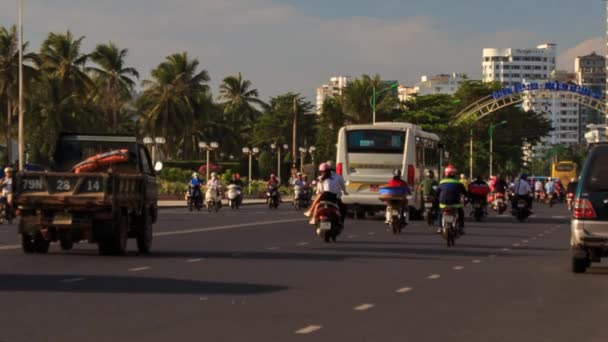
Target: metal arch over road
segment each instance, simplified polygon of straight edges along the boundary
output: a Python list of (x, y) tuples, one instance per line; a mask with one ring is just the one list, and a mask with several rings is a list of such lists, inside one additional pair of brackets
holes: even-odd
[(536, 99), (543, 99), (554, 98), (555, 94), (560, 94), (563, 99), (573, 100), (584, 106), (594, 109), (608, 116), (608, 109), (604, 101), (599, 93), (592, 93), (589, 89), (574, 85), (555, 82), (549, 82), (544, 84), (533, 83), (527, 84), (519, 84), (512, 87), (502, 89), (488, 96), (481, 99), (465, 108), (455, 117), (454, 124), (459, 125), (467, 122), (476, 121), (501, 109), (524, 102), (528, 94), (534, 94)]

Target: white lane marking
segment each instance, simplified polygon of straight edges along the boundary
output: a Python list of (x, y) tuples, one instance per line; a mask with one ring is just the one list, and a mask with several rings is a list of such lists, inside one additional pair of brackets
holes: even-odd
[(504, 248), (501, 250), (506, 252), (511, 250), (508, 248)]
[(159, 232), (154, 234), (155, 237), (169, 236), (191, 234), (196, 233), (217, 231), (251, 227), (256, 227), (270, 225), (285, 223), (303, 222), (308, 220), (306, 219), (289, 219), (287, 220), (263, 221), (257, 222), (238, 224), (221, 226), (202, 228), (191, 229), (171, 231), (163, 232)]
[(21, 247), (21, 245), (7, 245), (3, 246), (0, 246), (0, 251), (5, 250), (13, 250), (20, 249)]
[(404, 287), (399, 289), (398, 289), (394, 292), (399, 293), (407, 293), (412, 291), (414, 289), (410, 287)]
[(523, 240), (522, 243), (529, 243), (529, 240)]
[(518, 247), (522, 246), (518, 243), (516, 243), (511, 246), (515, 247)]
[(152, 267), (147, 266), (143, 266), (143, 267), (132, 268), (127, 271), (134, 272), (136, 272), (148, 270)]
[(476, 259), (471, 262), (476, 263), (478, 264), (483, 262), (482, 261), (478, 259)]
[(350, 235), (346, 238), (351, 239), (353, 239), (357, 237), (357, 235)]
[(185, 261), (188, 263), (200, 262), (203, 259), (199, 258), (195, 258), (197, 259), (189, 259)]
[(310, 244), (307, 242), (301, 242), (296, 245), (298, 246), (305, 246)]
[(268, 247), (270, 248), (266, 248), (266, 249), (272, 251), (277, 250), (280, 248), (278, 247)]
[(323, 327), (322, 326), (316, 325), (310, 325), (306, 327), (296, 331), (295, 333), (298, 334), (310, 334), (319, 330)]
[(85, 280), (85, 278), (79, 277), (78, 278), (74, 278), (64, 279), (60, 281), (63, 283), (72, 283), (79, 282)]
[(376, 235), (376, 233), (374, 232), (369, 232), (368, 235)]
[(376, 305), (372, 304), (362, 304), (354, 308), (353, 309), (353, 310), (358, 311), (366, 311), (374, 307)]
[(439, 279), (441, 277), (440, 274), (431, 274), (433, 275), (429, 275), (427, 278), (427, 279), (434, 280)]
[(453, 270), (457, 270), (457, 271), (465, 269), (464, 268), (464, 266), (455, 266), (454, 265)]
[(565, 219), (568, 217), (564, 216), (552, 216), (552, 219)]

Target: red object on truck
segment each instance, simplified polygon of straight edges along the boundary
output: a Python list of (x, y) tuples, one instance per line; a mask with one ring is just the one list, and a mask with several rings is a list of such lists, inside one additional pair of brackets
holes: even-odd
[(113, 164), (124, 163), (129, 161), (128, 149), (121, 149), (103, 153), (101, 153), (87, 159), (74, 166), (73, 172), (79, 174), (77, 173), (91, 172), (96, 171), (101, 168)]

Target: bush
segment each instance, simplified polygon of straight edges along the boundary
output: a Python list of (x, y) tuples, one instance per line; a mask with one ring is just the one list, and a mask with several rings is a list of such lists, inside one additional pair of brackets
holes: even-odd
[(173, 182), (181, 182), (185, 184), (191, 179), (192, 175), (192, 171), (176, 168), (168, 167), (162, 169), (158, 175), (158, 176), (162, 181)]
[(188, 186), (187, 182), (175, 182), (162, 180), (158, 180), (158, 194), (175, 195), (182, 195), (186, 194), (188, 190)]

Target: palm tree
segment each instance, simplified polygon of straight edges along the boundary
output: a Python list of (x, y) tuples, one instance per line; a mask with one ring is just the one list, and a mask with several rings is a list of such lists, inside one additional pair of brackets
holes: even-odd
[[(373, 76), (364, 75), (360, 78), (355, 79), (354, 81), (348, 84), (344, 90), (342, 97), (343, 109), (348, 118), (351, 123), (360, 124), (372, 122), (372, 107), (369, 99), (373, 96), (373, 87), (375, 86), (377, 91), (384, 87), (380, 75), (377, 74)], [(377, 96), (376, 109), (379, 115), (390, 111), (396, 108), (398, 103), (396, 97), (388, 92)]]
[(127, 101), (131, 99), (131, 94), (135, 85), (135, 81), (131, 78), (139, 78), (139, 74), (136, 69), (125, 66), (125, 61), (128, 51), (127, 49), (119, 49), (114, 43), (110, 42), (107, 44), (102, 44), (98, 45), (90, 57), (99, 67), (91, 67), (86, 69), (95, 75), (95, 83), (97, 87), (97, 99), (102, 109), (107, 113), (111, 113), (111, 126), (114, 133), (118, 133), (119, 121), (119, 113)]
[(57, 79), (60, 83), (64, 91), (69, 94), (78, 94), (84, 98), (89, 88), (92, 83), (85, 71), (85, 65), (89, 58), (89, 55), (81, 53), (81, 47), (84, 36), (75, 39), (69, 30), (64, 34), (60, 34), (50, 33), (47, 38), (43, 43), (41, 49), (39, 67), (46, 77)]
[[(9, 29), (0, 26), (0, 104), (6, 105), (7, 111), (7, 119), (5, 133), (7, 152), (7, 162), (10, 162), (10, 146), (12, 126), (12, 119), (16, 114), (18, 108), (17, 104), (18, 94), (19, 55), (18, 46), (18, 38), (16, 28), (14, 25)], [(24, 80), (32, 79), (36, 70), (28, 65), (23, 65)], [(24, 62), (36, 61), (36, 54), (32, 53), (26, 53), (23, 57)], [(24, 42), (22, 51), (26, 51), (28, 44)]]
[(229, 76), (225, 78), (220, 86), (220, 93), (219, 100), (223, 100), (222, 105), (224, 105), (226, 112), (246, 111), (250, 115), (249, 120), (253, 121), (255, 118), (252, 116), (255, 111), (253, 105), (258, 105), (265, 106), (264, 102), (259, 99), (259, 94), (257, 89), (252, 89), (252, 83), (248, 80), (244, 80), (240, 72), (235, 76)]
[(200, 113), (196, 110), (197, 104), (203, 96), (209, 92), (209, 86), (205, 84), (210, 80), (206, 70), (197, 71), (199, 64), (198, 59), (190, 59), (186, 51), (166, 57), (166, 61), (157, 66), (151, 73), (151, 79), (143, 81), (144, 91), (138, 103), (141, 113), (140, 124), (147, 133), (166, 137), (167, 141), (171, 143), (173, 148), (177, 149), (178, 142), (183, 142), (182, 150), (187, 154), (193, 151), (191, 138), (197, 117)]

